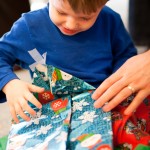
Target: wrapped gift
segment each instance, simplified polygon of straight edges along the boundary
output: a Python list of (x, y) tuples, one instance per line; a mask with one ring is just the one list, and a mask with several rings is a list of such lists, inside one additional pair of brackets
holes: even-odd
[(91, 93), (95, 90), (95, 88), (82, 80), (71, 75), (59, 69), (52, 66), (38, 65), (35, 70), (33, 78), (33, 84), (45, 88), (45, 91), (41, 93), (34, 93), (35, 96), (43, 105), (42, 109), (37, 109), (34, 105), (30, 104), (33, 109), (37, 112), (35, 116), (31, 116), (27, 113), (30, 116), (31, 120), (27, 122), (20, 118), (20, 124), (13, 124), (8, 137), (7, 150), (43, 150), (101, 150), (105, 149), (110, 150), (112, 149), (112, 137), (111, 116), (110, 112), (105, 113), (100, 109), (95, 109), (93, 106), (94, 101), (91, 97)]
[(101, 110), (103, 109), (95, 109), (93, 106), (94, 101), (92, 100), (91, 96), (91, 92), (85, 92), (83, 93), (73, 97), (72, 100), (72, 109), (71, 124), (69, 132), (69, 149), (74, 150), (100, 150), (105, 149), (110, 150), (112, 146), (112, 136), (111, 138), (112, 133), (111, 124), (111, 120), (110, 113), (105, 113)]

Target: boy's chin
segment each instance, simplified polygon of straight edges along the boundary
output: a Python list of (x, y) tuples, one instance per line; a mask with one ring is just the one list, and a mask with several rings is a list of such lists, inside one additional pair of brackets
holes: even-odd
[(71, 31), (63, 29), (60, 29), (61, 33), (68, 36), (72, 36), (78, 34), (80, 32), (78, 31)]
[(77, 34), (78, 33), (70, 34), (62, 32), (62, 34), (69, 36), (73, 36)]

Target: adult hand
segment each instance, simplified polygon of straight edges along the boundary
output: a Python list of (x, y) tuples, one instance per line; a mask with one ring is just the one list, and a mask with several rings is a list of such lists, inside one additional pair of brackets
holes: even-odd
[[(97, 101), (93, 105), (97, 108), (104, 107), (102, 108), (105, 112), (109, 111), (115, 107), (124, 100), (132, 94), (135, 93), (137, 94), (131, 103), (127, 108), (123, 114), (127, 115), (133, 112), (140, 104), (150, 93), (150, 50), (146, 52), (133, 57), (128, 60), (113, 74), (102, 83), (96, 90), (93, 94), (92, 98)], [(105, 105), (103, 105), (107, 102), (109, 102)]]
[(41, 88), (26, 82), (22, 81), (18, 79), (14, 79), (9, 82), (4, 86), (3, 91), (6, 95), (7, 100), (10, 110), (10, 114), (11, 112), (12, 117), (17, 124), (19, 121), (17, 117), (17, 114), (25, 120), (28, 121), (30, 120), (29, 116), (28, 116), (23, 112), (26, 111), (30, 114), (33, 115), (37, 114), (36, 113), (28, 104), (28, 100), (29, 101), (33, 104), (38, 108), (40, 109), (42, 106), (38, 100), (33, 96), (32, 92), (37, 92), (39, 93), (44, 91), (44, 88)]

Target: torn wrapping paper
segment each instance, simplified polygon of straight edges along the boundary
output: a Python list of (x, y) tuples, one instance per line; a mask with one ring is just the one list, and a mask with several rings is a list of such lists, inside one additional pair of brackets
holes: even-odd
[(111, 121), (110, 113), (105, 113), (100, 109), (95, 109), (93, 106), (93, 102), (94, 102), (91, 98), (91, 93), (87, 92), (83, 93), (73, 97), (72, 100), (72, 110), (71, 125), (69, 135), (69, 149), (74, 150), (99, 150), (105, 148), (110, 150), (112, 146), (111, 136), (112, 134), (111, 124), (110, 119)]
[(112, 137), (111, 116), (110, 112), (105, 113), (100, 109), (95, 109), (93, 106), (94, 101), (92, 100), (91, 95), (95, 88), (82, 80), (75, 77), (56, 68), (52, 66), (38, 65), (36, 68), (34, 73), (33, 84), (45, 88), (45, 91), (42, 93), (34, 93), (35, 96), (43, 105), (42, 109), (37, 109), (34, 105), (30, 104), (33, 109), (37, 112), (36, 116), (31, 116), (31, 121), (27, 122), (21, 119), (19, 124), (13, 124), (10, 131), (8, 139), (7, 150), (36, 150), (73, 150), (100, 150), (104, 149), (111, 150), (112, 148)]
[[(66, 98), (57, 99), (50, 103), (44, 105), (42, 109), (33, 108), (36, 110), (37, 114), (36, 116), (29, 116), (31, 117), (31, 121), (27, 122), (20, 119), (21, 122), (18, 124), (13, 124), (10, 131), (8, 139), (9, 139), (7, 149), (12, 150), (46, 150), (50, 149), (54, 150), (59, 149), (66, 149), (66, 145), (68, 130), (71, 112), (70, 97), (64, 97)], [(60, 101), (64, 104), (62, 108), (65, 108), (59, 114), (55, 106), (59, 105)]]

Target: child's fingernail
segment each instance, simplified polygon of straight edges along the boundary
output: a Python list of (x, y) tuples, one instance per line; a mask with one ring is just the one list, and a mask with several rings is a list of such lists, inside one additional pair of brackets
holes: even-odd
[(27, 121), (30, 121), (32, 119), (28, 118)]
[(35, 111), (32, 115), (32, 116), (36, 116), (36, 112)]
[(19, 121), (15, 121), (17, 125), (19, 122)]

